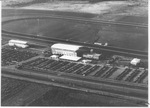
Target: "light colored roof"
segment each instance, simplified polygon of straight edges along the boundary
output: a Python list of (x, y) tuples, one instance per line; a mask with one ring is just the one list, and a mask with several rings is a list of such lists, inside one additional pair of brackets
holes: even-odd
[(73, 56), (69, 56), (63, 55), (65, 56), (61, 56), (60, 59), (64, 59), (68, 60), (77, 61), (82, 58), (80, 57)]
[(22, 44), (14, 44), (19, 47), (24, 48), (28, 47), (28, 45)]
[(28, 41), (16, 40), (9, 40), (9, 42), (18, 43), (22, 44), (26, 44), (27, 42)]
[(83, 47), (78, 45), (73, 45), (60, 43), (57, 43), (53, 45), (52, 44), (51, 48), (54, 48), (68, 50), (75, 51), (79, 49), (81, 47)]
[(140, 59), (136, 58), (134, 58), (130, 63), (134, 65), (138, 65), (136, 64), (140, 63)]
[(51, 55), (53, 56), (49, 56), (53, 58), (54, 56), (54, 58), (59, 56), (57, 55)]

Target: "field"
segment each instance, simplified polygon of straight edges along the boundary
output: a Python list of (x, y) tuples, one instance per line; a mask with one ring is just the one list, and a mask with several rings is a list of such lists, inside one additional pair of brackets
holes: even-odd
[(2, 87), (1, 91), (2, 95), (1, 96), (1, 105), (4, 106), (22, 106), (27, 105), (31, 103), (42, 96), (44, 94), (48, 91), (52, 89), (52, 88), (47, 86), (33, 83), (30, 82), (17, 80), (4, 77), (2, 77), (1, 82), (2, 80), (1, 89)]
[[(82, 22), (79, 22), (71, 20), (51, 19), (46, 19), (44, 18), (39, 20), (35, 19), (21, 20), (8, 23), (2, 26), (2, 29), (17, 32), (37, 35), (42, 36), (52, 37), (64, 39), (68, 39), (78, 41), (90, 43), (99, 42), (105, 43), (106, 41), (111, 46), (120, 47), (138, 50), (144, 51), (148, 51), (148, 28), (146, 28), (127, 26), (107, 24), (100, 23), (94, 24)], [(143, 25), (148, 25), (148, 11), (147, 0), (124, 0), (118, 1), (114, 0), (100, 1), (96, 3), (85, 3), (63, 2), (64, 0), (52, 2), (45, 0), (42, 2), (38, 0), (33, 0), (21, 1), (23, 5), (25, 3), (36, 2), (22, 6), (14, 6), (10, 4), (20, 2), (17, 0), (8, 0), (4, 2), (9, 3), (10, 7), (16, 10), (11, 10), (7, 11), (3, 10), (1, 15), (4, 16), (3, 21), (11, 17), (4, 17), (7, 16), (13, 16), (10, 18), (31, 17), (41, 16), (61, 15), (65, 17), (68, 16), (88, 18), (90, 19), (99, 20), (112, 21), (116, 22), (129, 23), (132, 25), (136, 24)], [(26, 10), (19, 10), (14, 8), (24, 9)], [(5, 9), (8, 6), (4, 6)]]
[(52, 37), (56, 38), (67, 39), (71, 40), (84, 42), (91, 43), (93, 44), (96, 40), (96, 42), (101, 42), (103, 43), (108, 42), (110, 46), (120, 47), (138, 50), (145, 51), (149, 50), (148, 49), (147, 43), (148, 45), (148, 39), (147, 34), (148, 36), (147, 28), (134, 27), (130, 26), (115, 25), (107, 24), (89, 24), (82, 22), (61, 20), (62, 19), (26, 19), (28, 20), (23, 20), (15, 21), (8, 23), (2, 26), (2, 27), (4, 30), (16, 32), (28, 34), (32, 34), (40, 36)]

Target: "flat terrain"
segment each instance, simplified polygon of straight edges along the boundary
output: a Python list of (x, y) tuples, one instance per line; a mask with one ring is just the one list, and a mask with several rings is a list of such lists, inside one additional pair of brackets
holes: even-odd
[(34, 100), (39, 98), (48, 91), (52, 89), (53, 88), (49, 87), (33, 83), (24, 81), (20, 81), (12, 79), (7, 79), (9, 78), (2, 77), (2, 82), (1, 89), (2, 87), (1, 94), (2, 92), (1, 100), (2, 98), (1, 103), (1, 105), (4, 106), (24, 106), (28, 105), (34, 101)]
[[(95, 24), (86, 22), (79, 22), (75, 20), (66, 20), (50, 18), (46, 18), (40, 19), (37, 18), (33, 19), (29, 19), (14, 21), (7, 23), (2, 26), (2, 29), (9, 31), (23, 33), (28, 34), (32, 34), (42, 36), (58, 38), (64, 39), (68, 39), (76, 41), (86, 42), (88, 43), (101, 42), (103, 43), (108, 42), (109, 45), (112, 46), (125, 48), (139, 50), (143, 51), (147, 51), (148, 49), (148, 33), (148, 29), (144, 27), (141, 27), (131, 26), (110, 24), (99, 23)], [(35, 10), (34, 12), (34, 10), (29, 14), (33, 14), (30, 16), (28, 15), (27, 17), (37, 17), (37, 16), (41, 17), (45, 14), (44, 13), (42, 14), (39, 12)], [(130, 15), (130, 17), (124, 17), (124, 21), (123, 18), (120, 19), (121, 21), (130, 23), (128, 20), (132, 18), (133, 19)], [(18, 17), (21, 16), (25, 16), (24, 13), (19, 12), (19, 16), (16, 13), (16, 18), (20, 18)], [(131, 23), (132, 24), (130, 25), (139, 24), (138, 20), (137, 22)], [(74, 17), (80, 17), (80, 13), (78, 16), (77, 12)], [(138, 17), (140, 19), (144, 22), (145, 20), (144, 18)], [(8, 11), (3, 11), (3, 15), (4, 13)], [(24, 11), (27, 12), (27, 11), (28, 10)], [(15, 16), (12, 17), (15, 18)], [(18, 11), (13, 11), (16, 12)], [(49, 14), (51, 13), (50, 11)], [(36, 12), (35, 16), (34, 15)]]
[[(2, 26), (2, 28), (8, 31), (18, 32), (23, 33), (32, 34), (42, 36), (59, 38), (90, 43), (99, 42), (105, 43), (106, 41), (111, 46), (119, 47), (138, 50), (144, 51), (148, 51), (148, 28), (135, 26), (127, 26), (107, 24), (99, 23), (95, 24), (83, 22), (79, 22), (74, 20), (70, 20), (52, 19), (51, 18), (47, 19), (44, 18), (39, 20), (35, 19), (22, 20), (14, 21), (8, 23)], [(45, 1), (41, 2), (32, 0), (23, 1), (13, 0), (8, 0), (3, 3), (3, 8), (11, 8), (10, 10), (8, 9), (2, 11), (2, 16), (3, 16), (2, 20), (6, 20), (10, 18), (14, 18), (27, 17), (40, 17), (47, 16), (60, 15), (66, 17), (70, 16), (77, 17), (87, 18), (97, 20), (111, 21), (124, 23), (128, 23), (131, 25), (144, 25), (144, 26), (148, 24), (148, 9), (147, 0), (141, 0), (133, 1), (135, 0), (119, 1), (111, 1), (111, 0), (94, 3), (84, 2), (83, 3), (79, 2), (56, 2), (58, 1), (53, 2)]]
[[(51, 37), (64, 39), (68, 39), (76, 41), (87, 42), (87, 43), (100, 42), (104, 43), (107, 42), (111, 46), (119, 47), (137, 50), (144, 51), (148, 51), (148, 27), (127, 26), (108, 24), (98, 23), (94, 24), (90, 23), (80, 22), (73, 20), (51, 19), (39, 19), (35, 18), (35, 19), (20, 20), (14, 21), (9, 22), (2, 25), (2, 29), (9, 31), (30, 34), (34, 34), (34, 35)], [(28, 17), (38, 17), (49, 16), (60, 15), (64, 17), (76, 17), (87, 18), (95, 20), (101, 20), (119, 22), (125, 23), (129, 23), (132, 25), (147, 25), (148, 21), (148, 8), (147, 4), (148, 0), (137, 0), (131, 1), (133, 0), (125, 1), (109, 1), (105, 2), (105, 1), (92, 4), (88, 3), (83, 3), (57, 2), (52, 3), (50, 2), (34, 3), (33, 0), (2, 0), (3, 4), (2, 3), (3, 8), (2, 13), (2, 20), (5, 21), (12, 19)], [(31, 105), (35, 106), (36, 105), (48, 105), (46, 106), (55, 105), (76, 105), (74, 106), (81, 105), (92, 105), (92, 103), (86, 101), (81, 101), (83, 96), (73, 96), (70, 93), (75, 91), (68, 91), (68, 93), (63, 91), (59, 91), (55, 92), (57, 90), (51, 91), (51, 88), (45, 87), (45, 89), (41, 86), (33, 84), (29, 84), (29, 82), (25, 82), (16, 80), (15, 81), (7, 78), (2, 78), (2, 93), (9, 91), (16, 87), (20, 91), (10, 93), (10, 95), (2, 101), (2, 105), (28, 105), (29, 101), (35, 100)], [(47, 92), (48, 88), (51, 92), (47, 94), (53, 97), (43, 97), (41, 95)], [(100, 106), (107, 105), (104, 101), (105, 104), (100, 103), (100, 105), (97, 101), (94, 105)], [(9, 40), (5, 39), (1, 42), (4, 44)], [(110, 105), (114, 104), (110, 100)], [(15, 83), (17, 85), (10, 86)], [(88, 97), (85, 96), (83, 100)], [(21, 84), (26, 86), (20, 86)], [(75, 100), (74, 97), (78, 97)], [(101, 99), (105, 99), (102, 96)], [(11, 101), (15, 99), (17, 101)], [(29, 97), (27, 96), (33, 94)], [(97, 97), (94, 101), (98, 99)], [(65, 95), (65, 98), (62, 97)]]

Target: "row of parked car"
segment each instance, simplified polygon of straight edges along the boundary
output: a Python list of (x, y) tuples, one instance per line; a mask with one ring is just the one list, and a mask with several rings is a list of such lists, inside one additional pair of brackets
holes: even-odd
[(38, 55), (39, 54), (29, 51), (17, 49), (13, 47), (5, 47), (7, 48), (2, 48), (2, 66), (15, 64), (16, 63), (29, 59)]
[(148, 76), (148, 71), (146, 70), (143, 71), (138, 69), (134, 69), (126, 68), (122, 73), (118, 75), (115, 79), (121, 81), (122, 80), (130, 82), (138, 83), (142, 83), (144, 79)]
[[(76, 74), (84, 76), (88, 76), (89, 75), (95, 77), (108, 78), (112, 76), (117, 70), (118, 72), (119, 67), (105, 66), (107, 65), (101, 66), (97, 65), (83, 64), (78, 62), (74, 62), (62, 60), (56, 60), (48, 58), (39, 58), (23, 63), (21, 66), (22, 69), (27, 69), (34, 70), (51, 72), (52, 71), (56, 71), (60, 72)], [(122, 80), (130, 82), (134, 82), (141, 83), (144, 79), (146, 76), (146, 74), (144, 72), (142, 75), (140, 69), (136, 69), (138, 70), (132, 69), (127, 68), (122, 71), (120, 71), (120, 74), (115, 77), (114, 80), (122, 81)], [(142, 76), (139, 76), (140, 73), (141, 75)], [(137, 78), (135, 81), (135, 77)]]

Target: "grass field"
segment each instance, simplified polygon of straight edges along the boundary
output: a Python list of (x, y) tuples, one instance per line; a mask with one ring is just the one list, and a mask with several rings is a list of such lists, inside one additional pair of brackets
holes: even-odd
[(148, 44), (147, 38), (148, 33), (147, 32), (147, 28), (142, 28), (127, 26), (116, 25), (100, 24), (86, 24), (83, 22), (84, 23), (73, 21), (69, 21), (58, 19), (41, 19), (40, 18), (39, 23), (37, 19), (31, 19), (29, 20), (25, 20), (15, 21), (4, 25), (1, 27), (5, 30), (22, 33), (28, 34), (32, 34), (41, 36), (52, 37), (56, 38), (67, 39), (84, 42), (90, 43), (94, 43), (95, 40), (98, 39), (97, 42), (101, 42), (103, 43), (108, 42), (110, 46), (113, 46), (126, 48), (138, 50), (147, 51), (148, 49), (147, 43)]

